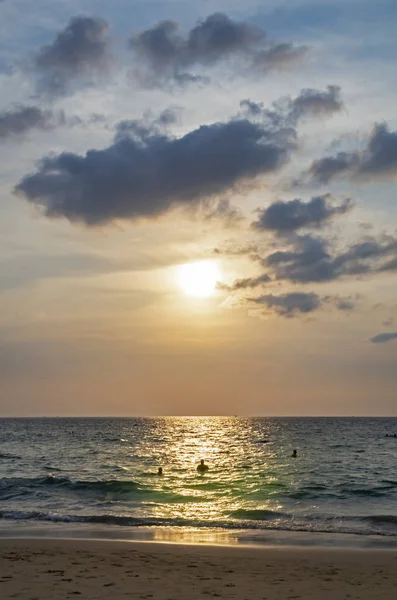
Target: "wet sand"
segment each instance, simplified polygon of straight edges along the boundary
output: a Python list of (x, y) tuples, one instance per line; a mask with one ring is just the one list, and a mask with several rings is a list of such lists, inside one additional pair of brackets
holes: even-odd
[(189, 600), (216, 598), (239, 600), (357, 600), (394, 600), (397, 596), (397, 550), (350, 550), (311, 548), (272, 548), (236, 547), (107, 541), (48, 539), (0, 539), (0, 599), (5, 600), (15, 598), (22, 600), (58, 600), (69, 598), (116, 600), (120, 599)]

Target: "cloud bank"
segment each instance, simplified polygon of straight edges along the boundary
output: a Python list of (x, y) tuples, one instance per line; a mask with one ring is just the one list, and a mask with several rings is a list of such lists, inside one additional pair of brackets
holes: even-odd
[(248, 121), (233, 119), (227, 122), (202, 126), (179, 138), (163, 133), (156, 127), (147, 127), (140, 122), (133, 121), (121, 123), (112, 145), (102, 150), (90, 150), (83, 156), (66, 152), (56, 156), (43, 158), (36, 173), (24, 177), (16, 187), (16, 192), (24, 196), (27, 200), (44, 208), (44, 213), (50, 217), (64, 217), (73, 222), (81, 222), (89, 225), (106, 224), (115, 219), (154, 218), (176, 207), (193, 207), (204, 201), (219, 200), (219, 195), (236, 190), (240, 184), (247, 183), (253, 185), (257, 177), (276, 171), (286, 164), (295, 145), (295, 132), (291, 130), (268, 130), (260, 124)]
[(272, 69), (285, 67), (301, 59), (306, 52), (306, 47), (297, 47), (289, 43), (273, 44), (267, 41), (266, 33), (259, 27), (249, 22), (233, 20), (223, 13), (216, 13), (209, 16), (184, 34), (180, 33), (180, 27), (177, 22), (168, 20), (160, 22), (150, 28), (133, 35), (130, 40), (129, 45), (139, 65), (141, 81), (154, 86), (159, 86), (169, 83), (183, 84), (206, 80), (194, 71), (195, 68), (214, 66), (222, 61), (239, 61), (251, 70), (262, 73)]

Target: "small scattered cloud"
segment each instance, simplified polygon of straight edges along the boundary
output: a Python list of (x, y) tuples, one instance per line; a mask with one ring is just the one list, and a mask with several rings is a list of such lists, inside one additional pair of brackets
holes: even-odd
[[(378, 238), (372, 237), (364, 238), (342, 250), (336, 250), (327, 239), (306, 234), (288, 233), (284, 236), (275, 239), (283, 245), (264, 256), (264, 249), (257, 247), (255, 252), (250, 251), (249, 246), (239, 245), (239, 255), (245, 254), (249, 258), (263, 267), (264, 271), (258, 275), (235, 280), (232, 284), (222, 288), (231, 291), (236, 291), (240, 289), (253, 288), (270, 283), (285, 282), (304, 285), (314, 283), (321, 284), (343, 279), (352, 279), (389, 272), (397, 272), (397, 238), (390, 235), (384, 235)], [(350, 299), (347, 303), (341, 300), (339, 310), (350, 310)]]
[(252, 228), (258, 231), (271, 231), (280, 234), (296, 231), (303, 228), (321, 227), (335, 216), (342, 215), (349, 211), (352, 207), (352, 203), (350, 199), (345, 199), (341, 204), (337, 205), (333, 204), (333, 200), (330, 194), (314, 197), (308, 202), (298, 199), (286, 202), (280, 201), (275, 202), (265, 209), (259, 211), (259, 215), (258, 220), (252, 223)]
[(221, 290), (230, 292), (245, 289), (255, 288), (263, 285), (268, 283), (272, 280), (266, 273), (256, 277), (243, 278), (235, 280), (233, 284), (229, 286), (229, 285), (218, 283), (217, 287)]
[(300, 314), (307, 314), (315, 311), (319, 309), (322, 303), (321, 297), (314, 293), (293, 292), (279, 295), (267, 294), (255, 298), (249, 299), (249, 301), (258, 305), (265, 305), (266, 307), (280, 316), (292, 318)]
[(289, 43), (280, 43), (259, 51), (259, 52), (253, 56), (253, 66), (257, 69), (265, 72), (269, 70), (278, 70), (286, 68), (289, 68), (304, 58), (309, 50), (307, 46), (299, 46)]
[(226, 227), (236, 225), (241, 222), (244, 218), (240, 209), (232, 204), (228, 198), (222, 198), (218, 200), (202, 201), (198, 216), (203, 220), (221, 220), (222, 225)]
[(397, 264), (395, 260), (397, 253), (397, 239), (391, 236), (386, 236), (382, 239), (368, 238), (352, 245), (343, 251), (337, 252), (331, 250), (329, 243), (325, 240), (307, 235), (303, 236), (295, 236), (290, 242), (290, 250), (279, 250), (270, 254), (262, 260), (262, 264), (273, 271), (274, 280), (286, 280), (296, 283), (302, 283), (325, 282), (339, 279), (345, 277), (354, 277), (388, 271), (397, 270)]
[(325, 91), (313, 89), (303, 89), (297, 97), (290, 102), (290, 113), (293, 118), (297, 120), (303, 117), (313, 116), (318, 117), (340, 112), (344, 105), (341, 99), (341, 87), (334, 85), (328, 85)]
[(292, 44), (274, 44), (267, 41), (266, 33), (259, 27), (250, 22), (233, 20), (224, 13), (214, 13), (198, 23), (185, 34), (181, 33), (179, 24), (174, 21), (166, 20), (158, 23), (152, 27), (133, 35), (129, 43), (130, 48), (139, 62), (136, 74), (141, 82), (154, 86), (163, 86), (171, 83), (181, 85), (197, 82), (209, 82), (208, 78), (191, 70), (197, 68), (213, 66), (223, 61), (234, 59), (239, 61), (251, 71), (262, 72), (289, 66), (304, 56), (308, 48), (302, 46), (297, 47)]
[(295, 136), (291, 133), (269, 131), (260, 124), (244, 120), (234, 120), (202, 126), (178, 138), (136, 121), (123, 122), (118, 128), (113, 144), (101, 150), (90, 150), (83, 156), (68, 152), (44, 158), (39, 165), (38, 171), (23, 178), (14, 190), (32, 203), (43, 207), (45, 215), (49, 217), (63, 217), (73, 222), (80, 222), (90, 225), (105, 224), (117, 219), (155, 218), (174, 208), (191, 208), (203, 202), (218, 201), (223, 194), (235, 191), (243, 184), (255, 185), (258, 177), (275, 172), (286, 164), (295, 145)]
[(109, 50), (110, 42), (108, 36), (109, 25), (105, 21), (98, 18), (82, 16), (76, 16), (71, 19), (63, 31), (58, 33), (53, 43), (42, 47), (35, 59), (35, 67), (40, 76), (40, 86), (46, 90), (55, 93), (63, 93), (69, 82), (79, 79), (87, 79), (107, 71), (111, 62)]
[(340, 176), (347, 176), (362, 179), (387, 178), (393, 178), (397, 176), (397, 131), (390, 131), (387, 124), (377, 124), (373, 129), (368, 139), (366, 146), (362, 151), (346, 152), (340, 152), (334, 156), (330, 156), (317, 160), (313, 161), (307, 173), (310, 180), (322, 184), (327, 184), (333, 179)]
[(212, 249), (212, 253), (216, 255), (221, 255), (233, 257), (237, 257), (248, 256), (252, 260), (260, 260), (259, 249), (258, 244), (248, 243), (239, 243), (229, 242), (224, 245), (220, 247)]
[(325, 90), (311, 89), (302, 89), (300, 93), (294, 98), (288, 96), (280, 98), (274, 102), (270, 108), (266, 108), (262, 102), (255, 102), (250, 99), (245, 99), (240, 102), (241, 115), (253, 118), (260, 119), (269, 125), (272, 124), (278, 127), (282, 125), (286, 127), (296, 127), (300, 120), (308, 117), (315, 118), (327, 117), (339, 112), (343, 109), (344, 105), (341, 96), (341, 87), (333, 85), (328, 85)]
[(84, 120), (75, 115), (70, 116), (66, 115), (64, 111), (54, 111), (50, 109), (45, 109), (35, 106), (29, 106), (19, 105), (0, 113), (0, 141), (16, 137), (21, 137), (30, 131), (35, 130), (47, 131), (52, 130), (58, 127), (72, 127), (79, 126), (84, 127), (91, 124), (97, 124), (105, 120), (104, 115), (94, 114)]
[(33, 129), (46, 130), (51, 129), (55, 126), (54, 123), (53, 112), (50, 110), (44, 110), (38, 107), (32, 106), (18, 106), (0, 113), (0, 140), (16, 136), (20, 136)]
[(382, 343), (386, 343), (388, 342), (397, 340), (397, 332), (391, 332), (387, 333), (382, 333), (375, 336), (371, 338), (370, 339), (371, 342), (377, 344)]

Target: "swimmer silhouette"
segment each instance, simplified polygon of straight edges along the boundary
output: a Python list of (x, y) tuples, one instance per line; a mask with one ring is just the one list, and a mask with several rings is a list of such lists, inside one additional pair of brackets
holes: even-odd
[(294, 449), (292, 455), (292, 457), (296, 458), (297, 456), (297, 451), (298, 450)]
[(209, 467), (205, 464), (203, 459), (201, 459), (200, 463), (197, 467), (197, 471), (201, 473), (208, 471)]
[(163, 471), (162, 467), (159, 467), (157, 475), (159, 476), (163, 476)]

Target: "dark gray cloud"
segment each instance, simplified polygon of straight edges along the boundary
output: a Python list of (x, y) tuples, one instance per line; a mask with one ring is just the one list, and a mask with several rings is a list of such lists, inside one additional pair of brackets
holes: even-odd
[(325, 90), (309, 89), (302, 89), (300, 93), (297, 97), (293, 98), (289, 96), (280, 98), (272, 104), (271, 108), (266, 108), (262, 102), (255, 102), (249, 99), (245, 99), (240, 102), (241, 115), (251, 118), (259, 119), (268, 126), (272, 125), (279, 128), (282, 126), (287, 127), (296, 127), (298, 123), (302, 118), (309, 117), (317, 118), (331, 115), (342, 110), (343, 104), (340, 96), (342, 91), (339, 86), (332, 85), (328, 85)]
[(389, 342), (395, 340), (397, 340), (397, 332), (391, 332), (387, 333), (382, 333), (375, 336), (369, 340), (373, 343), (384, 343)]
[(292, 133), (269, 131), (261, 125), (247, 120), (232, 120), (228, 122), (202, 126), (179, 138), (146, 127), (139, 122), (124, 122), (119, 128), (113, 144), (102, 150), (90, 150), (83, 156), (66, 152), (56, 156), (47, 157), (42, 160), (36, 173), (22, 178), (15, 191), (33, 203), (42, 206), (46, 215), (50, 217), (64, 217), (73, 222), (82, 222), (88, 225), (104, 224), (116, 219), (132, 219), (156, 217), (175, 207), (193, 207), (213, 199), (218, 201), (220, 195), (236, 190), (239, 184), (247, 183), (254, 184), (257, 177), (277, 170), (287, 162), (295, 143)]
[[(353, 277), (393, 270), (390, 264), (390, 257), (397, 258), (397, 240), (389, 236), (382, 239), (369, 238), (354, 244), (344, 251), (336, 252), (331, 250), (326, 240), (306, 235), (304, 236), (296, 236), (290, 241), (290, 250), (279, 250), (270, 254), (262, 260), (262, 265), (273, 271), (274, 280), (286, 280), (296, 283), (326, 282), (346, 277)], [(397, 263), (394, 268), (397, 270)]]
[(266, 273), (257, 277), (253, 277), (238, 279), (230, 286), (220, 283), (217, 284), (218, 289), (225, 291), (236, 291), (244, 289), (250, 289), (258, 287), (263, 285), (271, 281), (270, 277)]
[[(305, 235), (292, 234), (282, 238), (285, 247), (275, 250), (264, 257), (260, 257), (261, 251), (258, 247), (255, 253), (251, 253), (248, 249), (246, 253), (253, 260), (260, 263), (265, 270), (258, 276), (236, 280), (231, 286), (222, 286), (229, 291), (238, 291), (239, 289), (254, 288), (269, 282), (287, 281), (296, 284), (325, 283), (345, 278), (354, 278), (388, 272), (397, 272), (397, 239), (392, 236), (384, 236), (380, 238), (368, 237), (342, 250), (336, 251), (326, 239)], [(341, 310), (347, 310), (352, 309), (349, 298), (346, 304), (344, 300), (339, 303), (335, 300), (335, 305)], [(244, 245), (241, 245), (239, 254), (244, 254)]]
[[(252, 23), (235, 21), (222, 13), (214, 13), (198, 23), (184, 35), (179, 32), (179, 23), (172, 21), (162, 21), (151, 28), (134, 35), (129, 42), (130, 48), (140, 62), (138, 72), (141, 81), (153, 85), (163, 85), (170, 82), (181, 84), (208, 81), (199, 74), (190, 72), (191, 68), (214, 65), (224, 60), (237, 59), (250, 69), (268, 70), (288, 66), (306, 53), (306, 48), (296, 47), (291, 44), (274, 44), (267, 42), (266, 35), (262, 29)], [(142, 60), (145, 64), (146, 72), (142, 72)]]
[(237, 257), (240, 256), (248, 256), (252, 260), (260, 260), (259, 249), (258, 245), (254, 244), (246, 243), (241, 244), (237, 243), (230, 242), (222, 247), (213, 249), (212, 253), (216, 255), (221, 255)]
[(344, 214), (351, 209), (352, 203), (350, 199), (346, 199), (339, 205), (333, 205), (331, 194), (326, 194), (321, 196), (313, 197), (309, 202), (305, 202), (300, 199), (295, 199), (287, 202), (279, 201), (274, 203), (267, 208), (260, 211), (258, 219), (252, 224), (252, 228), (260, 231), (264, 230), (271, 231), (281, 234), (290, 232), (305, 228), (320, 227), (336, 216)]
[(267, 294), (249, 300), (252, 302), (259, 305), (264, 305), (279, 315), (285, 317), (294, 317), (301, 313), (305, 314), (313, 312), (319, 309), (322, 304), (322, 299), (315, 293), (292, 292), (280, 295)]
[(97, 124), (105, 120), (102, 115), (94, 114), (85, 121), (76, 115), (68, 116), (62, 111), (55, 111), (48, 109), (44, 109), (34, 106), (17, 106), (1, 113), (0, 114), (0, 141), (13, 137), (21, 136), (32, 130), (48, 131), (60, 127), (70, 127), (79, 126), (83, 127), (92, 124)]
[(41, 49), (35, 60), (35, 65), (41, 76), (40, 85), (53, 92), (63, 92), (68, 82), (77, 78), (84, 78), (103, 73), (109, 67), (110, 61), (108, 31), (108, 24), (103, 20), (98, 18), (82, 16), (76, 16), (71, 19), (65, 29), (58, 33), (53, 43), (45, 46)]
[(44, 130), (54, 128), (54, 122), (52, 110), (43, 110), (40, 108), (33, 106), (17, 106), (12, 109), (0, 113), (0, 140), (5, 139), (9, 137), (21, 135), (32, 129), (39, 129)]
[(397, 174), (397, 132), (389, 131), (387, 124), (376, 124), (369, 138), (366, 146), (363, 151), (347, 152), (341, 152), (334, 156), (329, 156), (319, 160), (314, 161), (310, 167), (308, 173), (309, 178), (314, 181), (323, 184), (327, 184), (333, 178), (346, 175), (358, 178), (395, 177)]
[(303, 89), (300, 93), (291, 103), (291, 114), (296, 120), (306, 116), (322, 116), (331, 114), (342, 111), (343, 103), (341, 99), (341, 87), (333, 85), (328, 85), (326, 91), (322, 91), (313, 89)]
[(313, 161), (308, 173), (311, 179), (321, 184), (326, 184), (336, 176), (351, 172), (354, 167), (359, 164), (359, 157), (357, 153), (339, 152), (335, 157), (325, 157), (325, 158)]

